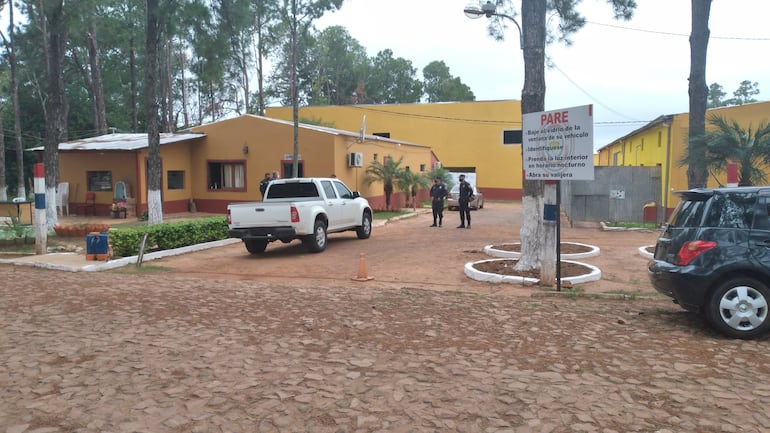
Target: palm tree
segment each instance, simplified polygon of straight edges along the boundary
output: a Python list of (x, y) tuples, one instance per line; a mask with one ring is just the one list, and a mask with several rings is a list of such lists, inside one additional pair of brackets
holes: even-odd
[(729, 121), (719, 116), (714, 115), (709, 118), (709, 122), (715, 129), (707, 131), (701, 138), (692, 140), (680, 162), (680, 166), (691, 164), (703, 164), (707, 169), (710, 175), (716, 179), (716, 174), (725, 171), (729, 162), (737, 162), (739, 166), (739, 177), (738, 182), (740, 186), (760, 184), (766, 181), (765, 171), (770, 163), (770, 125), (763, 123), (754, 131), (750, 125), (748, 129), (744, 129), (735, 121)]
[(372, 161), (370, 165), (366, 168), (364, 182), (368, 185), (377, 182), (381, 182), (383, 185), (386, 203), (386, 209), (390, 210), (391, 197), (394, 187), (394, 181), (398, 178), (401, 171), (400, 166), (403, 160), (402, 156), (397, 162), (386, 156), (384, 164), (377, 161)]
[(451, 190), (454, 185), (452, 178), (449, 171), (441, 167), (434, 167), (427, 175), (429, 182), (438, 177), (439, 177), (446, 186), (447, 190)]
[(429, 178), (425, 177), (425, 176), (407, 169), (400, 172), (396, 180), (399, 189), (405, 192), (405, 197), (411, 197), (412, 207), (416, 210), (416, 200), (417, 190), (420, 188), (426, 188), (429, 184)]

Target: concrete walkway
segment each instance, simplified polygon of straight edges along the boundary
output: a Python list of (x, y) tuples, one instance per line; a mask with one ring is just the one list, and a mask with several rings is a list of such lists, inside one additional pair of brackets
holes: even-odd
[[(11, 264), (23, 266), (31, 266), (55, 270), (74, 272), (89, 272), (100, 271), (117, 268), (132, 264), (138, 264), (138, 256), (125, 257), (104, 261), (86, 260), (85, 253), (66, 252), (37, 255), (30, 255), (8, 259), (0, 259), (0, 264)], [(150, 261), (158, 259), (238, 243), (242, 240), (232, 238), (168, 250), (147, 253), (143, 255), (142, 261)], [(65, 224), (72, 224), (74, 220), (78, 223), (98, 223), (109, 224), (115, 221), (124, 221), (100, 217), (62, 217), (60, 223)], [(417, 209), (416, 213), (410, 213), (387, 220), (376, 220), (372, 222), (373, 227), (379, 227), (384, 225), (388, 222), (412, 217), (417, 214), (429, 212), (429, 209)], [(201, 214), (188, 214), (177, 214), (174, 220), (182, 220), (200, 218)]]

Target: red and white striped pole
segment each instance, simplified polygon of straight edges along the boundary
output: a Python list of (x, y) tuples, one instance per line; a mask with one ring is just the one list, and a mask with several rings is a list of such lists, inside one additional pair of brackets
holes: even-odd
[(45, 176), (44, 163), (36, 163), (33, 168), (34, 174), (35, 215), (36, 249), (36, 254), (43, 254), (47, 253), (47, 229)]

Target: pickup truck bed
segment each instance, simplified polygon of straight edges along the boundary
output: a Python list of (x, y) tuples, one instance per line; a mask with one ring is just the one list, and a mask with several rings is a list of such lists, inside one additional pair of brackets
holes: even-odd
[(228, 204), (228, 221), (231, 237), (242, 239), (247, 250), (253, 254), (263, 253), (268, 243), (279, 240), (286, 243), (298, 238), (313, 252), (322, 252), (326, 247), (327, 233), (355, 230), (360, 239), (367, 239), (371, 233), (372, 211), (367, 201), (351, 191), (338, 179), (326, 178), (300, 178), (298, 179), (285, 179), (271, 182), (265, 193), (265, 199), (261, 202), (234, 203)]

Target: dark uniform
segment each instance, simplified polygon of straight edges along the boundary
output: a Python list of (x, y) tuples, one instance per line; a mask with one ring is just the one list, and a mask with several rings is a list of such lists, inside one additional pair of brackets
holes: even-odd
[[(460, 175), (459, 195), (458, 200), (461, 223), (457, 228), (471, 228), (471, 217), (469, 203), (474, 193), (473, 187), (469, 183), (464, 180), (464, 176)], [(466, 223), (466, 218), (467, 220), (467, 226)]]
[(438, 226), (441, 227), (443, 222), (444, 199), (447, 197), (448, 193), (446, 186), (439, 178), (434, 180), (434, 184), (430, 190), (430, 196), (432, 199), (432, 205), (433, 223), (430, 227), (436, 227), (438, 222)]
[(269, 173), (266, 173), (264, 178), (260, 181), (259, 188), (260, 191), (263, 198), (264, 198), (265, 192), (269, 183), (272, 179), (270, 177)]

